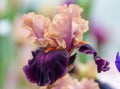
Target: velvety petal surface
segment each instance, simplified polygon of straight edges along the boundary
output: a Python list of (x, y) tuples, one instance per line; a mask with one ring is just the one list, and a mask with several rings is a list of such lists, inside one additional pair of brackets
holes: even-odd
[(69, 61), (68, 54), (65, 50), (53, 50), (47, 53), (43, 51), (45, 51), (45, 48), (41, 48), (37, 50), (32, 52), (33, 57), (30, 61), (29, 59), (28, 65), (26, 65), (23, 69), (25, 74), (27, 78), (30, 82), (35, 83), (40, 86), (43, 86), (48, 85), (53, 83), (58, 79), (64, 76), (67, 72), (67, 67), (69, 62), (67, 61)]
[(101, 71), (105, 71), (104, 72), (110, 69), (111, 68), (107, 66), (109, 66), (109, 62), (98, 56), (98, 55), (94, 48), (92, 47), (88, 44), (82, 44), (84, 45), (80, 45), (79, 50), (81, 53), (89, 54), (93, 54), (95, 63), (96, 63), (98, 72), (99, 74)]
[(116, 56), (116, 59), (115, 64), (119, 72), (120, 72), (120, 56), (119, 51)]

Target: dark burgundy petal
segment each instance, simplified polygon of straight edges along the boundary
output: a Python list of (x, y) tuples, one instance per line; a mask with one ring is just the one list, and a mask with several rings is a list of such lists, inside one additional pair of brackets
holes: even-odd
[(32, 51), (32, 55), (33, 57), (37, 56), (38, 53), (36, 51)]
[(40, 48), (35, 51), (32, 51), (32, 56), (35, 57), (41, 52), (42, 52), (46, 49), (44, 48)]
[[(36, 83), (37, 77), (38, 79), (37, 71), (35, 65), (36, 64), (32, 64), (28, 66), (27, 64), (24, 68), (23, 67), (24, 72), (26, 75), (26, 76), (30, 82), (35, 83)], [(35, 74), (36, 72), (36, 76)]]
[(32, 52), (33, 56), (33, 59), (31, 60), (29, 60), (28, 65), (26, 65), (23, 69), (25, 73), (25, 74), (29, 81), (33, 83), (37, 83), (37, 85), (42, 86), (43, 86), (54, 83), (56, 80), (64, 76), (67, 72), (67, 68), (69, 61), (68, 63), (69, 59), (68, 54), (65, 50), (53, 50), (47, 53), (43, 52), (45, 51), (43, 50), (39, 49), (41, 50), (36, 50), (33, 54)]
[(109, 62), (106, 61), (105, 66), (104, 64), (103, 70), (104, 72), (110, 69), (110, 67), (108, 67), (109, 63)]
[(120, 58), (119, 51), (116, 56), (116, 59), (115, 64), (119, 72), (120, 72)]
[(110, 62), (105, 61), (105, 60), (100, 58), (99, 56), (98, 59), (97, 57), (95, 61), (97, 65), (98, 73), (102, 72), (100, 71), (104, 71), (104, 72), (110, 69), (110, 67), (108, 67), (109, 63)]
[(81, 46), (80, 44), (79, 51), (82, 53), (89, 54), (93, 54), (94, 60), (97, 65), (98, 73), (100, 73), (101, 71), (105, 71), (104, 72), (110, 69), (111, 68), (107, 66), (109, 66), (109, 62), (108, 62), (100, 57), (98, 55), (94, 48), (92, 47), (88, 44), (82, 44)]
[(35, 59), (34, 57), (32, 60), (28, 60), (28, 64), (31, 65), (34, 63)]
[(73, 54), (75, 55), (70, 56), (69, 61), (69, 65), (72, 65), (74, 62), (76, 58), (77, 53)]
[(81, 46), (80, 44), (79, 51), (82, 53), (89, 54), (93, 54), (95, 57), (97, 54), (97, 53), (93, 47), (92, 47), (88, 44), (82, 44)]

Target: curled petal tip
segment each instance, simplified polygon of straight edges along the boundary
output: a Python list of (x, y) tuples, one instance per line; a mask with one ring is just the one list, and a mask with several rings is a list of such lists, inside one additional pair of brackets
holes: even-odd
[(80, 44), (79, 50), (81, 53), (90, 54), (92, 54), (94, 56), (94, 60), (97, 66), (98, 73), (100, 73), (101, 71), (105, 71), (104, 72), (110, 69), (111, 68), (107, 66), (109, 66), (109, 62), (108, 62), (105, 60), (99, 57), (97, 53), (93, 47), (92, 47), (88, 44), (82, 44), (81, 46)]
[(103, 59), (100, 58), (95, 61), (97, 65), (98, 73), (102, 72), (103, 71), (104, 72), (109, 70), (110, 69), (109, 64), (109, 62), (108, 62)]

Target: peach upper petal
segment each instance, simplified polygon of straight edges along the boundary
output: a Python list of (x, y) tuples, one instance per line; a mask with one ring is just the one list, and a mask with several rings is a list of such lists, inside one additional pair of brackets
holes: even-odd
[(36, 13), (27, 13), (29, 14), (25, 14), (23, 17), (23, 20), (25, 25), (27, 28), (28, 29), (29, 29), (31, 33), (30, 36), (32, 36), (34, 38), (34, 42), (38, 44), (40, 45), (38, 46), (44, 46), (48, 45), (48, 43), (44, 38), (44, 34), (49, 25), (50, 21), (49, 19), (44, 17), (45, 16), (34, 14)]
[(74, 79), (68, 74), (65, 75), (65, 76), (58, 80), (53, 84), (54, 85), (50, 87), (53, 87), (50, 89), (100, 89), (98, 83), (94, 82), (94, 80), (92, 79), (82, 78), (82, 80), (80, 81), (76, 80), (78, 79)]
[(66, 50), (70, 51), (72, 47), (80, 45), (79, 44), (81, 40), (82, 42), (82, 39), (83, 33), (87, 31), (88, 29), (88, 21), (84, 20), (80, 15), (81, 14), (83, 10), (77, 5), (72, 4), (68, 6), (67, 5), (59, 6), (58, 8), (58, 12), (53, 18), (52, 22), (47, 18), (41, 15), (39, 15), (32, 13), (25, 14), (23, 17), (23, 20), (26, 27), (30, 30), (31, 34), (30, 37), (31, 35), (34, 39), (34, 42), (40, 46), (41, 47), (49, 47), (47, 46), (56, 47), (58, 49), (62, 48), (63, 49), (68, 49)]
[(67, 43), (66, 42), (66, 41), (69, 36), (70, 40), (68, 40), (68, 43), (72, 42), (72, 37), (73, 39), (72, 34), (71, 32), (73, 32), (69, 30), (71, 30), (71, 22), (67, 15), (63, 14), (59, 14), (57, 15), (53, 18), (53, 19), (52, 23), (51, 23), (49, 28), (47, 32), (48, 32), (48, 35), (45, 36), (52, 39), (55, 39), (60, 49), (61, 48), (66, 48)]
[(47, 30), (48, 34), (45, 36), (48, 38), (56, 40), (56, 41), (58, 45), (58, 47), (63, 48), (67, 48), (65, 49), (70, 50), (71, 46), (76, 46), (78, 45), (81, 40), (82, 42), (82, 37), (83, 33), (87, 31), (88, 29), (88, 21), (87, 21), (82, 18), (81, 19), (80, 13), (81, 15), (82, 9), (77, 5), (72, 4), (68, 6), (67, 5), (61, 6), (58, 7), (58, 13), (53, 19), (52, 23), (50, 25), (49, 29)]
[(66, 4), (62, 6), (59, 6), (57, 10), (58, 10), (58, 13), (64, 13), (68, 15), (68, 16), (75, 17), (79, 17), (83, 10), (83, 9), (78, 6), (79, 5), (71, 4), (68, 6)]

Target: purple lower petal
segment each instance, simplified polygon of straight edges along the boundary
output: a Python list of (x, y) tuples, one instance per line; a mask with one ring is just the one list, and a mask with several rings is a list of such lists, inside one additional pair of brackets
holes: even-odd
[(42, 86), (43, 86), (54, 83), (55, 81), (65, 75), (67, 72), (68, 60), (69, 62), (68, 53), (64, 50), (54, 50), (47, 53), (44, 52), (45, 49), (40, 50), (42, 49), (38, 50), (37, 50), (33, 52), (32, 53), (34, 58), (31, 60), (29, 60), (28, 65), (26, 65), (23, 69), (25, 74), (29, 81), (33, 83), (37, 83), (37, 85)]
[(104, 72), (110, 69), (111, 68), (107, 66), (109, 66), (109, 62), (108, 62), (100, 57), (98, 55), (94, 48), (92, 47), (88, 44), (82, 44), (81, 46), (80, 44), (79, 51), (82, 53), (89, 54), (93, 54), (94, 60), (97, 66), (98, 72), (99, 74), (101, 71), (105, 71)]

